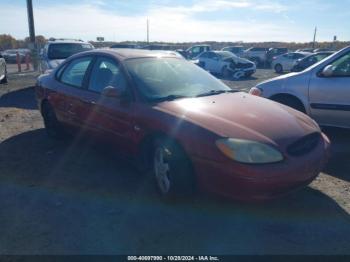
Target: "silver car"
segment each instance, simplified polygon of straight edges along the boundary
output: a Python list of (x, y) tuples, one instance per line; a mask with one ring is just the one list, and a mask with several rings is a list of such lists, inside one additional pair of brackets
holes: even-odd
[(251, 89), (249, 93), (271, 99), (294, 108), (307, 114), (316, 120), (321, 126), (330, 126), (350, 128), (350, 46), (345, 48), (299, 73), (292, 73), (269, 80), (259, 84)]

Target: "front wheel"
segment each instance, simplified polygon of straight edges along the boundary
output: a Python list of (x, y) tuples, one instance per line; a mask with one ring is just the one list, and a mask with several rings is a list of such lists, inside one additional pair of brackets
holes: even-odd
[(153, 171), (157, 188), (160, 193), (163, 197), (170, 198), (177, 196), (185, 196), (193, 193), (195, 184), (194, 176), (190, 162), (183, 150), (177, 143), (170, 139), (157, 139), (154, 144), (153, 155)]
[(279, 74), (283, 73), (283, 68), (281, 64), (277, 64), (276, 66), (275, 64), (275, 72)]

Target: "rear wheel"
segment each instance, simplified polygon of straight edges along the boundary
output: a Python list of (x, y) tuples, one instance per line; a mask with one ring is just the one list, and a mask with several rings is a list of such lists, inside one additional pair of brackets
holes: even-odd
[(281, 64), (276, 64), (274, 70), (275, 68), (275, 72), (278, 73), (278, 74), (283, 73), (283, 68)]
[(45, 128), (48, 135), (50, 137), (54, 139), (62, 139), (64, 136), (63, 130), (61, 125), (57, 119), (56, 115), (52, 107), (48, 102), (44, 102), (43, 106), (42, 107), (42, 112), (44, 123)]
[(181, 147), (173, 140), (165, 138), (156, 139), (154, 143), (153, 154), (153, 172), (155, 179), (157, 188), (161, 195), (166, 198), (172, 198), (175, 196), (184, 196), (192, 194), (194, 191), (195, 181), (191, 163)]

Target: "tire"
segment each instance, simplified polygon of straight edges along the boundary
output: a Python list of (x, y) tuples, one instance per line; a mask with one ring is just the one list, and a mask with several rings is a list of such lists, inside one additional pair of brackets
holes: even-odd
[(7, 84), (8, 83), (7, 76), (6, 74), (5, 76), (0, 82), (0, 84)]
[(290, 107), (303, 113), (307, 113), (306, 112), (305, 108), (301, 101), (294, 97), (290, 96), (277, 96), (279, 97), (271, 98), (272, 100), (282, 104)]
[(231, 72), (228, 70), (227, 66), (224, 66), (221, 70), (221, 74), (225, 79), (230, 77), (231, 76)]
[(194, 174), (189, 160), (182, 148), (177, 143), (170, 139), (165, 138), (155, 139), (153, 150), (153, 170), (152, 172), (154, 176), (157, 189), (162, 197), (168, 199), (172, 199), (175, 197), (188, 196), (194, 193), (195, 183)]
[(0, 81), (0, 84), (7, 84), (8, 83), (7, 74), (7, 69), (5, 66), (5, 74), (4, 78)]
[(238, 80), (246, 76), (245, 72), (242, 70), (238, 70), (240, 71), (236, 71), (235, 74), (234, 72), (232, 77), (234, 80)]
[(276, 64), (274, 68), (276, 73), (280, 74), (283, 73), (283, 68), (281, 64)]
[(57, 119), (56, 115), (52, 107), (48, 102), (44, 102), (42, 106), (42, 114), (44, 122), (45, 129), (49, 137), (58, 140), (62, 139), (64, 136), (63, 128)]

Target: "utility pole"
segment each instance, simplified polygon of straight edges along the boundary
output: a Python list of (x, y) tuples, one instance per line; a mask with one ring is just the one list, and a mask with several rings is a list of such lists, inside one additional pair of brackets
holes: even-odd
[(27, 8), (28, 20), (29, 30), (30, 40), (31, 44), (35, 45), (35, 33), (34, 20), (33, 11), (32, 0), (27, 0)]
[(313, 40), (313, 50), (315, 47), (316, 37), (317, 31), (317, 27), (315, 27), (314, 35)]
[(27, 0), (27, 8), (28, 22), (29, 28), (30, 44), (29, 48), (30, 48), (32, 52), (32, 56), (33, 66), (36, 71), (37, 67), (37, 54), (35, 36), (35, 31), (34, 20), (33, 9), (32, 0)]
[(149, 45), (149, 19), (147, 19), (147, 42)]

